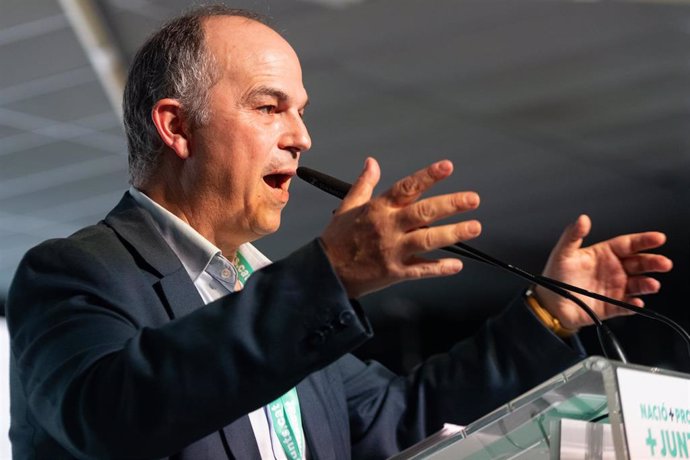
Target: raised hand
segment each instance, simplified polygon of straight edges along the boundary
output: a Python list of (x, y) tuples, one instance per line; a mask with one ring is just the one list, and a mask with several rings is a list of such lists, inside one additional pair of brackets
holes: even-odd
[[(666, 242), (665, 234), (658, 232), (648, 232), (622, 235), (587, 247), (582, 247), (584, 238), (590, 233), (591, 221), (587, 215), (581, 215), (575, 222), (566, 228), (551, 253), (543, 273), (547, 277), (554, 278), (570, 284), (642, 307), (645, 303), (639, 296), (658, 292), (661, 285), (659, 281), (646, 274), (656, 272), (666, 272), (672, 269), (672, 261), (661, 255), (643, 252), (659, 247)], [(535, 291), (539, 302), (567, 328), (575, 330), (591, 323), (591, 319), (575, 304), (539, 286)], [(626, 310), (578, 295), (583, 300), (603, 319), (630, 313)]]
[(351, 298), (356, 298), (403, 280), (456, 274), (462, 269), (462, 262), (454, 258), (427, 259), (420, 257), (423, 253), (478, 236), (482, 230), (479, 221), (471, 220), (430, 227), (433, 222), (479, 207), (479, 196), (473, 192), (460, 192), (432, 197), (420, 200), (420, 196), (434, 185), (452, 174), (453, 166), (449, 160), (439, 161), (400, 180), (382, 195), (372, 198), (373, 190), (380, 178), (379, 164), (372, 158), (367, 158), (364, 169), (321, 236), (327, 256)]

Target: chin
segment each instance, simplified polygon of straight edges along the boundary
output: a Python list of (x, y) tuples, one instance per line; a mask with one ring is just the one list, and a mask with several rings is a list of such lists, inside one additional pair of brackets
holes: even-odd
[(276, 218), (272, 219), (265, 220), (260, 222), (257, 222), (253, 229), (255, 234), (259, 237), (267, 236), (274, 233), (279, 229), (281, 223), (280, 214)]

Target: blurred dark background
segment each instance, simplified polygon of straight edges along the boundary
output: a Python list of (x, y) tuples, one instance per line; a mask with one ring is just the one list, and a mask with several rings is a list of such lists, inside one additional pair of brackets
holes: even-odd
[[(683, 2), (602, 1), (318, 0), (246, 0), (227, 3), (269, 14), (302, 58), (305, 84), (312, 100), (306, 118), (315, 145), (301, 163), (353, 181), (367, 155), (378, 157), (384, 171), (380, 191), (402, 176), (440, 158), (452, 158), (457, 171), (438, 191), (473, 189), (482, 195), (482, 207), (470, 217), (481, 219), (485, 231), (473, 246), (528, 270), (539, 272), (563, 228), (581, 213), (589, 213), (594, 224), (590, 242), (620, 234), (657, 228), (670, 237), (662, 252), (675, 260), (674, 272), (661, 276), (663, 293), (648, 299), (647, 305), (690, 327), (685, 290), (689, 271), (690, 75), (690, 4)], [(118, 113), (118, 90), (125, 67), (144, 38), (162, 21), (193, 4), (182, 0), (135, 0), (82, 2), (82, 12), (73, 10), (76, 2), (0, 0), (0, 300), (5, 293), (20, 257), (31, 246), (47, 238), (62, 236), (102, 218), (127, 187), (125, 142)], [(362, 357), (379, 359), (395, 370), (406, 370), (475, 330), (487, 315), (496, 313), (525, 287), (525, 283), (495, 269), (468, 260), (460, 276), (402, 284), (363, 299), (378, 335), (358, 352)], [(318, 235), (338, 201), (306, 185), (293, 180), (291, 203), (285, 211), (282, 231), (256, 244), (272, 259), (280, 258)], [(632, 362), (690, 371), (687, 348), (669, 329), (644, 318), (628, 317), (611, 322)], [(582, 336), (590, 352), (599, 353), (594, 334), (588, 331)]]

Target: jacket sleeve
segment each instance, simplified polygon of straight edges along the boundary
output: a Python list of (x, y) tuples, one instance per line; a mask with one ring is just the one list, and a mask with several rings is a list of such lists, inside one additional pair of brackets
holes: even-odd
[[(243, 290), (169, 321), (155, 277), (137, 265), (125, 251), (114, 244), (72, 238), (51, 241), (31, 250), (20, 264), (8, 297), (7, 314), (13, 356), (30, 416), (62, 446), (78, 458), (151, 458), (167, 456), (278, 397), (312, 372), (331, 363), (367, 339), (372, 332), (358, 305), (349, 301), (317, 240), (285, 259), (254, 273)], [(196, 291), (187, 276), (188, 284), (177, 289), (194, 298)]]
[(584, 351), (576, 337), (568, 345), (545, 328), (525, 305), (522, 298), (518, 298), (499, 316), (488, 321), (475, 335), (456, 344), (449, 352), (431, 357), (406, 377), (394, 374), (375, 362), (365, 363), (351, 356), (344, 357), (336, 364), (342, 374), (350, 420), (353, 458), (360, 459), (387, 458), (441, 429), (444, 422), (466, 425), (584, 358)]

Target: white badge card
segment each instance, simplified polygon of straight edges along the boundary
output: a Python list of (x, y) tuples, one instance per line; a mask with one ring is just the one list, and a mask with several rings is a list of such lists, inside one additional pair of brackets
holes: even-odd
[(624, 423), (630, 459), (663, 459), (690, 458), (690, 379), (624, 368), (618, 368), (617, 372)]

